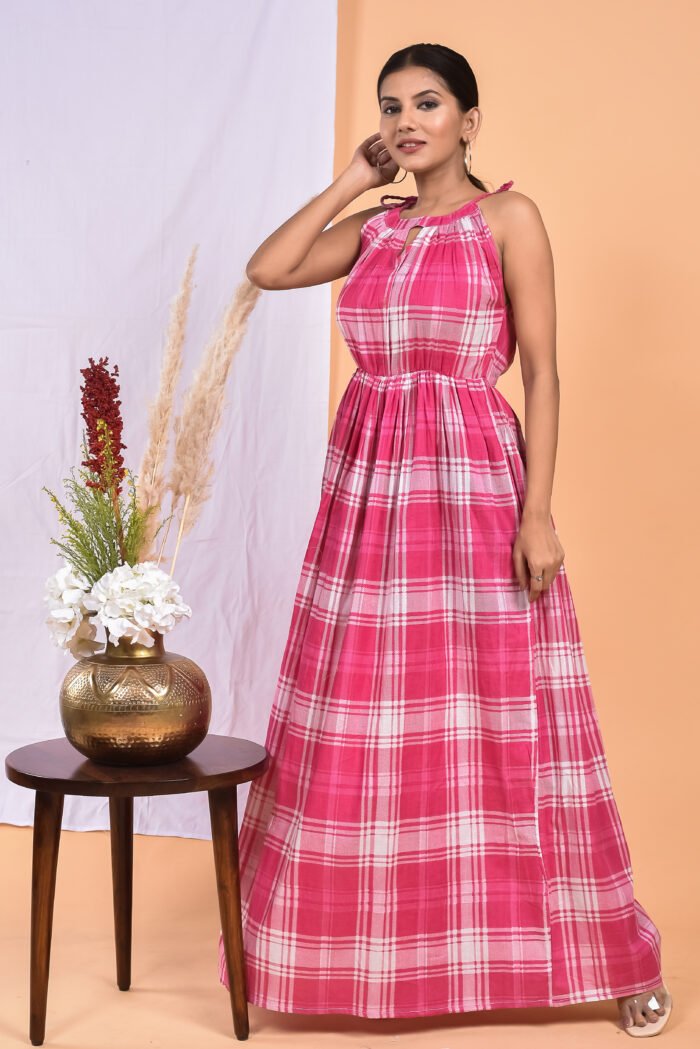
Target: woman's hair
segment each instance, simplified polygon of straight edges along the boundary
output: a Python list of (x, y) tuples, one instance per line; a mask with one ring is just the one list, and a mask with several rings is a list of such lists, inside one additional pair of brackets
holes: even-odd
[[(387, 75), (403, 68), (417, 66), (429, 69), (442, 79), (456, 99), (461, 110), (465, 113), (473, 107), (478, 105), (478, 91), (476, 79), (471, 67), (463, 55), (443, 45), (426, 43), (418, 43), (404, 48), (393, 53), (386, 62), (380, 72), (377, 83), (377, 97), (380, 98), (382, 82)], [(478, 188), (486, 193), (487, 187), (474, 174), (467, 173), (469, 180)]]

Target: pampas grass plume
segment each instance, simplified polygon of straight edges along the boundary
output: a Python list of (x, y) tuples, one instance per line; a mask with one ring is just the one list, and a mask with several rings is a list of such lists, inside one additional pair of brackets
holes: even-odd
[(213, 443), (221, 421), (226, 383), (232, 363), (247, 328), (248, 319), (262, 291), (246, 278), (239, 284), (218, 328), (206, 346), (199, 366), (184, 397), (182, 411), (175, 421), (174, 428), (175, 439), (173, 461), (167, 487), (172, 494), (171, 508), (174, 512), (181, 511), (177, 543), (170, 570), (172, 576), (182, 536), (191, 531), (198, 519), (203, 505), (209, 497), (214, 468), (211, 456)]
[[(142, 510), (152, 505), (161, 508), (166, 489), (165, 476), (165, 464), (168, 448), (169, 432), (176, 388), (183, 364), (183, 352), (189, 308), (191, 300), (194, 268), (198, 249), (196, 244), (191, 252), (179, 291), (172, 303), (162, 360), (159, 389), (156, 397), (149, 407), (149, 427), (148, 440), (139, 471), (136, 488), (138, 505)], [(158, 519), (163, 517), (157, 511), (149, 515), (139, 557), (141, 561), (155, 558), (154, 538), (161, 525)]]

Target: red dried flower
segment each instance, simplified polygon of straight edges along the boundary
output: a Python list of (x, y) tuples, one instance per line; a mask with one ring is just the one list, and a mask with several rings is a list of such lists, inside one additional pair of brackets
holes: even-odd
[(90, 356), (90, 366), (80, 370), (86, 381), (81, 387), (83, 410), (81, 414), (86, 423), (89, 458), (81, 463), (100, 477), (99, 481), (88, 480), (86, 484), (104, 491), (113, 490), (114, 495), (121, 492), (121, 481), (126, 473), (121, 450), (127, 448), (121, 441), (123, 424), (120, 409), (121, 402), (118, 396), (120, 387), (115, 378), (119, 373), (116, 363), (111, 374), (105, 366), (109, 362), (107, 357), (100, 358), (97, 364)]

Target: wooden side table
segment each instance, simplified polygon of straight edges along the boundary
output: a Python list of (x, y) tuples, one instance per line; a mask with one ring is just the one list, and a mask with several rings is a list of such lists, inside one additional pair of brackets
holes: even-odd
[(165, 765), (128, 767), (98, 765), (83, 757), (65, 737), (39, 742), (18, 749), (6, 756), (5, 773), (12, 782), (35, 790), (31, 916), (30, 1039), (34, 1046), (44, 1042), (54, 897), (64, 795), (109, 797), (117, 978), (118, 989), (129, 990), (131, 979), (133, 841), (133, 797), (208, 791), (208, 796), (221, 923), (230, 983), (230, 994), (235, 1038), (245, 1041), (249, 1032), (241, 917), (238, 854), (237, 785), (257, 778), (268, 766), (269, 756), (265, 748), (249, 740), (210, 734), (186, 759)]

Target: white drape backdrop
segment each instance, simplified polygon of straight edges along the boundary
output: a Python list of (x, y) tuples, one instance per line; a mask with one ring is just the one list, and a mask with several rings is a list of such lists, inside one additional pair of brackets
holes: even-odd
[[(189, 0), (183, 1), (5, 0), (0, 7), (0, 35), (5, 43), (0, 71), (0, 160), (1, 513), (2, 689), (0, 693), (0, 755), (35, 740), (63, 736), (58, 707), (59, 685), (74, 658), (53, 647), (45, 621), (44, 582), (63, 562), (50, 539), (62, 536), (57, 516), (42, 484), (64, 497), (62, 480), (81, 459), (80, 368), (102, 355), (119, 364), (126, 464), (137, 472), (146, 436), (147, 405), (155, 394), (170, 302), (177, 292), (193, 243), (199, 246), (180, 394), (189, 381), (206, 338), (218, 322), (255, 248), (268, 234), (332, 180), (337, 6), (324, 0)], [(231, 374), (224, 420), (217, 439), (215, 487), (199, 522), (181, 546), (174, 575), (194, 613), (166, 636), (166, 648), (188, 655), (204, 668), (213, 689), (212, 731), (263, 742), (305, 548), (318, 504), (327, 437), (330, 317), (330, 285), (284, 292), (262, 292)], [(206, 794), (135, 799), (136, 832), (210, 838)], [(63, 828), (85, 830), (109, 827), (106, 799), (68, 798), (64, 807)], [(34, 793), (10, 783), (0, 776), (0, 822), (32, 824)], [(249, 788), (239, 788), (239, 820)]]

